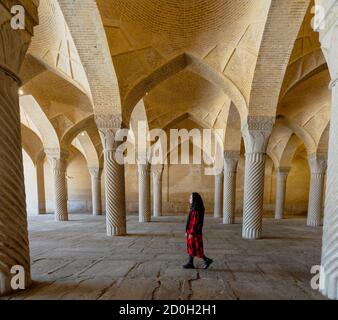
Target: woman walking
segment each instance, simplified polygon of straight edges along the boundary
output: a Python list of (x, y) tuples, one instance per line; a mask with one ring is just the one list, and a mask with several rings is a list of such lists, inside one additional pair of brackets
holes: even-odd
[(191, 206), (186, 226), (186, 232), (187, 250), (189, 257), (189, 262), (182, 267), (185, 269), (194, 269), (194, 258), (196, 257), (200, 258), (204, 260), (204, 268), (206, 271), (213, 262), (214, 261), (204, 255), (203, 238), (203, 230), (204, 218), (205, 210), (202, 198), (199, 193), (193, 193), (190, 197), (190, 202)]

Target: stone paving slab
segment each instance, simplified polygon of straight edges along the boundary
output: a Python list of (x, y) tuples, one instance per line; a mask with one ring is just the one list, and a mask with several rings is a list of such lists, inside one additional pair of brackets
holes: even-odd
[(128, 227), (129, 235), (125, 237), (110, 238), (105, 235), (105, 217), (94, 217), (88, 214), (70, 215), (70, 221), (66, 223), (53, 222), (53, 215), (48, 215), (29, 218), (29, 223), (33, 285), (29, 290), (16, 294), (5, 299), (127, 299), (163, 299), (184, 300), (215, 299), (219, 300), (238, 299), (324, 299), (318, 292), (311, 289), (310, 284), (311, 277), (310, 270), (312, 266), (320, 264), (321, 236), (322, 228), (308, 228), (303, 218), (294, 218), (276, 222), (272, 219), (264, 219), (264, 239), (256, 241), (249, 241), (241, 239), (241, 223), (225, 227), (218, 218), (207, 217), (205, 221), (205, 246), (206, 254), (216, 260), (211, 268), (205, 271), (201, 260), (196, 260), (196, 270), (182, 270), (182, 264), (187, 260), (184, 231), (185, 225), (185, 217), (170, 216), (155, 218), (153, 223), (139, 224), (136, 216), (128, 216)]

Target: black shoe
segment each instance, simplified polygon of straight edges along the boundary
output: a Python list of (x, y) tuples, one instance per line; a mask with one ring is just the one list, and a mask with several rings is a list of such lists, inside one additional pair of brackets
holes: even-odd
[(182, 266), (184, 267), (182, 268), (187, 269), (195, 269), (194, 265), (192, 263), (188, 263)]
[(207, 270), (213, 262), (213, 260), (208, 258), (206, 260), (205, 258), (204, 265), (204, 270)]

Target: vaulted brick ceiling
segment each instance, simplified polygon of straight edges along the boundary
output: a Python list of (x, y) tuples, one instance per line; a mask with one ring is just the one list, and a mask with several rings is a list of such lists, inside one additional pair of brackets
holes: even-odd
[[(267, 12), (269, 1), (253, 0), (184, 0), (180, 1), (134, 0), (97, 0), (102, 18), (120, 86), (122, 101), (130, 89), (137, 84), (140, 79), (147, 77), (151, 78), (152, 73), (167, 61), (184, 52), (194, 55), (210, 66), (221, 75), (230, 79), (242, 92), (244, 96), (249, 94), (254, 69)], [(223, 104), (227, 103), (228, 99), (222, 90), (191, 72), (181, 72), (161, 83), (145, 97), (145, 103), (148, 116), (153, 122), (154, 117), (167, 118), (157, 122), (166, 122), (194, 108), (205, 107), (205, 114), (201, 118), (206, 118)]]
[[(216, 128), (226, 128), (225, 145), (231, 149), (240, 144), (240, 118), (234, 111), (235, 102), (221, 81), (211, 81), (215, 74), (233, 85), (245, 103), (250, 104), (252, 85), (264, 30), (266, 30), (270, 1), (265, 0), (97, 0), (105, 32), (113, 62), (119, 84), (123, 114), (132, 111), (134, 100), (127, 99), (136, 87), (137, 97), (143, 97), (150, 127), (166, 128), (180, 119), (190, 119), (201, 127)], [(79, 39), (73, 41), (73, 35), (56, 0), (41, 1), (39, 10), (40, 24), (37, 28), (22, 71), (26, 93), (34, 95), (54, 125), (60, 128), (60, 134), (92, 113), (97, 105), (96, 99), (92, 107), (88, 79), (92, 76), (84, 66), (78, 53)], [(311, 6), (314, 1), (309, 1), (310, 5), (300, 30), (298, 24), (295, 34), (299, 31), (293, 49), (284, 78), (277, 114), (287, 118), (309, 134), (317, 144), (320, 139), (329, 117), (330, 96), (327, 87), (329, 77), (317, 34), (311, 29)], [(111, 95), (107, 95), (107, 87), (102, 87), (103, 82), (112, 87), (105, 72), (100, 79), (91, 78), (90, 84), (99, 84), (99, 94), (107, 108), (111, 108), (112, 102)], [(180, 56), (177, 64), (184, 63), (167, 77), (159, 77), (167, 72), (165, 64)], [(190, 67), (185, 55), (196, 58), (194, 67)], [(208, 76), (201, 70), (201, 64), (214, 74)], [(302, 0), (289, 2), (296, 7)], [(282, 126), (275, 126), (275, 130), (285, 130)], [(269, 69), (271, 65), (263, 63), (263, 68)], [(272, 107), (257, 103), (258, 107)], [(287, 142), (279, 140), (284, 147)]]

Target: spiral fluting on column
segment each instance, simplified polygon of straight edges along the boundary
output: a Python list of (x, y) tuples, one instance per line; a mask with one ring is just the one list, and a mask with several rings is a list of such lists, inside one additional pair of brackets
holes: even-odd
[(214, 200), (214, 218), (220, 218), (222, 217), (223, 205), (223, 172), (215, 174), (215, 181)]
[(245, 175), (243, 218), (243, 238), (248, 239), (260, 239), (262, 235), (263, 201), (264, 189), (265, 163), (265, 154), (261, 153), (252, 153), (250, 154), (246, 154)]
[(68, 198), (67, 192), (66, 169), (66, 156), (61, 154), (58, 158), (54, 156), (49, 156), (52, 167), (54, 183), (54, 194), (55, 216), (55, 221), (68, 221), (68, 210), (67, 206)]
[(107, 236), (121, 236), (126, 235), (126, 216), (125, 193), (125, 180), (124, 165), (118, 163), (115, 158), (115, 151), (111, 150), (105, 150), (105, 175), (106, 197), (106, 218)]
[(331, 115), (328, 162), (325, 205), (324, 220), (321, 264), (322, 268), (322, 273), (320, 279), (320, 291), (325, 295), (331, 299), (338, 299), (338, 227), (338, 207), (337, 203), (338, 185), (338, 147), (337, 143), (338, 129), (338, 83), (337, 79), (332, 81), (332, 94), (333, 92)]
[(275, 218), (276, 220), (280, 220), (284, 218), (285, 203), (286, 187), (286, 183), (288, 174), (290, 170), (290, 168), (278, 168), (276, 171), (276, 201), (275, 214)]
[(238, 163), (240, 156), (240, 152), (234, 151), (226, 151), (224, 155), (224, 174), (223, 197), (223, 224), (235, 224), (236, 204), (236, 183), (237, 169)]
[(269, 138), (271, 134), (275, 119), (273, 117), (257, 116), (249, 116), (246, 124), (243, 128), (243, 137), (245, 144), (246, 154), (244, 192), (243, 219), (243, 230), (242, 235), (244, 239), (260, 239), (262, 235), (263, 209), (264, 184), (266, 151)]
[(44, 162), (46, 155), (44, 151), (44, 150), (40, 152), (40, 153), (37, 160), (36, 167), (35, 165), (37, 180), (37, 186), (38, 206), (38, 210), (39, 214), (45, 214), (46, 212), (46, 204), (45, 187), (44, 166)]
[(97, 168), (90, 168), (89, 170), (91, 177), (91, 181), (92, 201), (92, 212), (94, 216), (102, 215), (101, 191), (101, 170)]
[(104, 149), (104, 157), (106, 200), (106, 227), (108, 236), (122, 236), (127, 234), (126, 218), (125, 189), (125, 180), (124, 163), (123, 148), (120, 150), (122, 142), (115, 141), (116, 135), (120, 129), (122, 122), (121, 115), (117, 114), (112, 115), (97, 115), (95, 119)]
[(139, 190), (139, 222), (143, 223), (150, 222), (151, 222), (151, 208), (150, 185), (150, 165), (148, 164), (138, 164), (138, 168)]
[(152, 167), (153, 187), (153, 215), (154, 217), (158, 217), (162, 216), (162, 184), (163, 166), (154, 166)]
[(226, 224), (234, 224), (235, 222), (236, 197), (236, 172), (226, 172), (225, 170), (224, 175), (224, 190), (223, 197), (224, 195), (223, 208), (223, 223)]
[(311, 171), (311, 176), (309, 197), (308, 214), (307, 221), (307, 225), (313, 227), (317, 227), (321, 225), (321, 218), (323, 198), (324, 188), (324, 181), (327, 165), (327, 155), (313, 155), (309, 157), (309, 164)]
[(31, 278), (27, 221), (23, 167), (21, 139), (20, 116), (18, 97), (18, 84), (0, 70), (0, 176), (0, 296), (9, 294), (12, 290), (10, 284), (13, 275), (10, 273), (13, 266), (19, 265), (23, 267), (25, 271), (25, 287), (27, 288), (31, 282)]
[(323, 174), (318, 174), (314, 173), (316, 174), (311, 174), (311, 178), (309, 198), (309, 204), (307, 221), (307, 225), (313, 227), (317, 227), (321, 225), (321, 219), (322, 205), (323, 193), (324, 179), (325, 175)]

